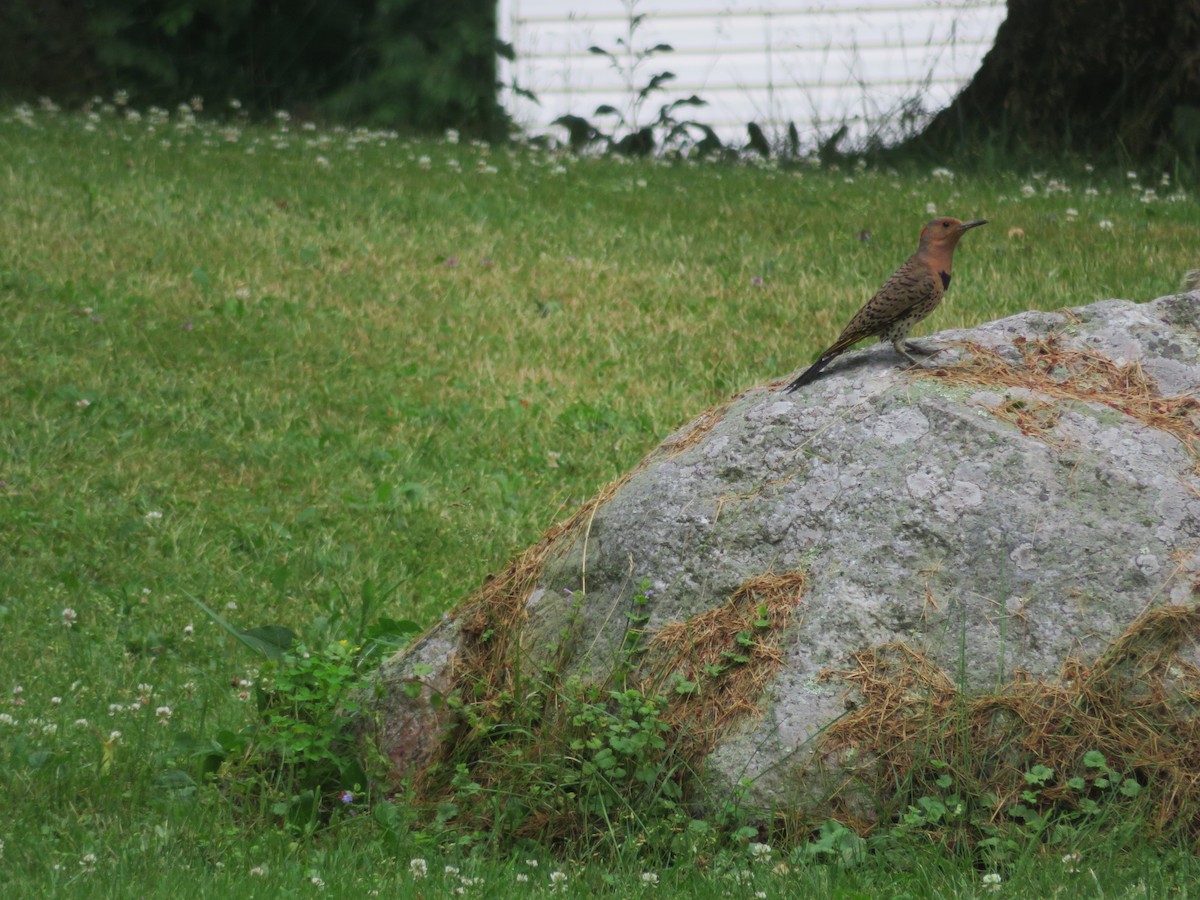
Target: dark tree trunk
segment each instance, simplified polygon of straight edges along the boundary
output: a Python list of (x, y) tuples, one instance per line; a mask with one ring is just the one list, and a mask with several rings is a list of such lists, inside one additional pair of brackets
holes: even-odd
[(974, 150), (986, 142), (999, 143), (1005, 150), (1026, 149), (1039, 153), (1082, 153), (1101, 158), (1117, 156), (1133, 160), (1157, 160), (1176, 155), (1195, 164), (1200, 146), (1200, 0), (1008, 0), (1008, 15), (972, 83), (910, 143), (937, 153)]

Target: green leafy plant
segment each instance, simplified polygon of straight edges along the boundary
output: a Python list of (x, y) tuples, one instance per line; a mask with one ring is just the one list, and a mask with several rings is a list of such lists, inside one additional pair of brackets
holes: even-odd
[[(266, 660), (255, 688), (257, 720), (239, 731), (223, 731), (210, 741), (184, 734), (176, 743), (176, 756), (190, 760), (200, 774), (214, 779), (248, 808), (265, 811), (292, 826), (308, 830), (329, 819), (334, 810), (365, 800), (368, 762), (352, 731), (354, 718), (362, 709), (356, 694), (368, 673), (379, 664), (382, 649), (393, 649), (417, 630), (417, 625), (384, 618), (372, 624), (366, 623), (377, 595), (369, 583), (362, 592), (357, 630), (365, 643), (355, 644), (345, 638), (309, 645), (284, 626), (267, 625), (241, 631), (197, 597), (192, 601), (237, 640)], [(323, 634), (330, 627), (327, 619), (317, 629)], [(180, 768), (170, 776), (178, 781)]]
[(698, 123), (678, 120), (677, 113), (681, 108), (708, 105), (700, 97), (693, 95), (661, 104), (654, 119), (643, 120), (643, 108), (653, 95), (662, 92), (677, 76), (669, 70), (647, 73), (648, 66), (656, 57), (674, 52), (671, 44), (659, 43), (649, 46), (639, 43), (638, 34), (645, 22), (646, 15), (637, 11), (641, 0), (624, 0), (626, 32), (615, 39), (615, 49), (611, 50), (593, 44), (587, 52), (606, 59), (623, 83), (628, 100), (626, 108), (622, 110), (610, 104), (602, 104), (594, 110), (593, 115), (613, 122), (606, 132), (583, 117), (572, 115), (562, 117), (554, 122), (568, 129), (572, 149), (579, 150), (598, 140), (604, 140), (611, 150), (628, 156), (645, 156), (653, 152), (656, 146), (666, 147), (690, 140), (689, 127), (697, 127), (710, 139), (716, 138), (711, 129)]

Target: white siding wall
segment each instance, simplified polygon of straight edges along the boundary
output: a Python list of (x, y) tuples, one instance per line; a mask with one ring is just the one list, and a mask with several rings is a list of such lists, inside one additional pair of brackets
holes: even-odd
[(618, 52), (617, 38), (628, 38), (628, 3), (614, 0), (499, 0), (500, 33), (516, 48), (517, 59), (504, 73), (538, 95), (540, 106), (507, 91), (505, 106), (519, 124), (534, 132), (550, 131), (551, 120), (568, 113), (591, 118), (598, 104), (609, 104), (631, 115), (629, 82), (638, 89), (654, 74), (668, 69), (678, 77), (646, 102), (637, 124), (650, 124), (662, 102), (697, 94), (710, 105), (679, 113), (714, 127), (724, 139), (744, 143), (746, 122), (757, 121), (769, 135), (781, 135), (791, 120), (808, 143), (846, 123), (858, 139), (894, 120), (900, 107), (916, 98), (927, 115), (945, 106), (975, 73), (1005, 15), (1005, 0), (640, 0), (633, 11), (646, 17), (632, 38), (634, 51), (667, 42), (675, 51), (648, 58), (630, 79), (605, 58), (588, 52), (591, 45)]

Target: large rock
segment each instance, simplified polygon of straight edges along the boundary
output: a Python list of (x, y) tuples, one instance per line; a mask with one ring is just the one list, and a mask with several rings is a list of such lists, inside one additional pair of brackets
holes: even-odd
[[(1116, 300), (1053, 313), (1032, 312), (927, 340), (951, 348), (934, 359), (938, 372), (903, 372), (886, 344), (847, 354), (808, 388), (788, 396), (772, 386), (752, 389), (678, 431), (631, 473), (546, 537), (382, 670), (376, 694), (377, 742), (393, 763), (397, 781), (424, 768), (464, 731), (443, 732), (451, 713), (437, 700), (458, 691), (473, 698), (514, 687), (516, 670), (602, 681), (629, 655), (631, 612), (640, 674), (688, 704), (675, 717), (687, 721), (708, 782), (721, 793), (741, 782), (760, 803), (791, 802), (823, 748), (819, 736), (859, 699), (845, 680), (821, 676), (860, 651), (902, 642), (966, 690), (990, 690), (1014, 677), (1053, 678), (1070, 658), (1095, 659), (1150, 606), (1188, 604), (1200, 566), (1200, 481), (1197, 477), (1196, 395), (1200, 392), (1200, 292), (1139, 304)], [(652, 588), (644, 605), (632, 603), (644, 578)]]

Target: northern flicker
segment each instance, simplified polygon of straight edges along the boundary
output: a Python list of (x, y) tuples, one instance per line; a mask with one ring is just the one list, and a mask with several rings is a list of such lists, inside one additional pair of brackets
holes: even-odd
[(880, 290), (856, 313), (835, 343), (825, 350), (814, 364), (786, 387), (788, 393), (814, 380), (831, 361), (859, 341), (872, 336), (891, 343), (897, 352), (914, 364), (919, 364), (908, 351), (923, 352), (921, 347), (906, 340), (911, 329), (937, 307), (950, 283), (954, 250), (960, 238), (968, 230), (988, 223), (984, 220), (965, 222), (948, 217), (931, 220), (922, 230), (917, 251), (893, 273)]

